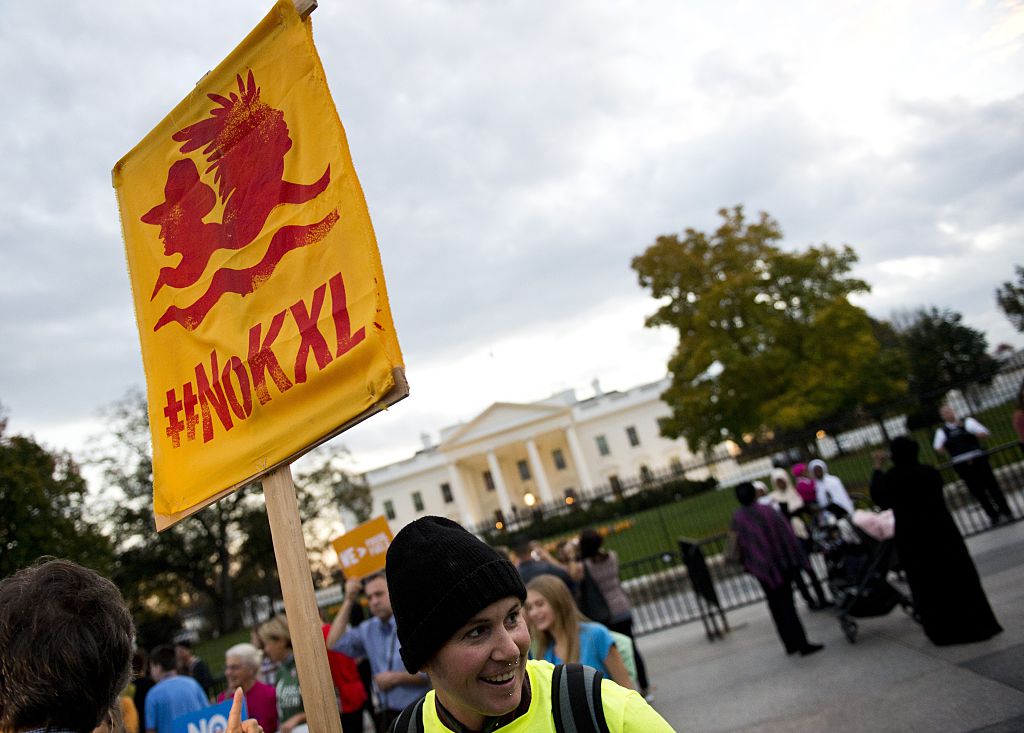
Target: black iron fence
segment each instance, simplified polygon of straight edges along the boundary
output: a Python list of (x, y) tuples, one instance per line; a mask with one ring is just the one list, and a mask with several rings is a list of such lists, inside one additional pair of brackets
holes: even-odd
[[(622, 575), (633, 577), (623, 583), (634, 605), (634, 630), (640, 635), (681, 624), (703, 619), (709, 611), (701, 602), (702, 578), (693, 576), (684, 565), (680, 552), (666, 552), (635, 560), (622, 566)], [(728, 611), (763, 600), (762, 589), (755, 579), (724, 559), (726, 533), (721, 533), (690, 542), (700, 550), (721, 610)], [(991, 530), (992, 523), (954, 471), (950, 462), (938, 467), (946, 480), (945, 495), (947, 505), (961, 533), (966, 537)], [(1018, 443), (1009, 443), (985, 451), (990, 461), (1004, 463), (995, 473), (1016, 521), (1024, 517), (1024, 449)], [(820, 555), (814, 554), (811, 559), (818, 577), (825, 580), (826, 568)], [(870, 504), (864, 494), (854, 494), (859, 507)]]
[[(869, 416), (860, 415), (826, 425), (807, 438), (792, 443), (761, 447), (727, 446), (709, 458), (696, 458), (660, 473), (652, 473), (575, 493), (558, 502), (499, 518), (499, 522), (474, 529), (494, 545), (510, 544), (522, 534), (545, 543), (552, 552), (584, 526), (595, 526), (606, 534), (606, 545), (618, 552), (623, 583), (634, 605), (634, 629), (641, 634), (703, 618), (699, 599), (677, 545), (682, 538), (699, 548), (721, 607), (727, 610), (756, 602), (764, 597), (756, 581), (722, 560), (725, 532), (736, 505), (730, 487), (743, 480), (766, 479), (773, 466), (789, 468), (796, 463), (821, 457), (863, 508), (869, 508), (868, 488), (873, 467), (871, 454), (897, 435), (910, 434), (921, 446), (921, 461), (935, 465), (943, 475), (947, 503), (961, 533), (966, 537), (988, 530), (992, 524), (952, 467), (947, 456), (931, 449), (937, 423), (915, 427), (915, 406), (905, 401)], [(966, 384), (941, 396), (962, 416), (972, 415), (991, 432), (986, 453), (1015, 518), (1024, 517), (1024, 451), (1010, 422), (1024, 372), (1024, 358), (1019, 358), (982, 382)], [(817, 555), (813, 560), (820, 578), (825, 578), (824, 562)]]

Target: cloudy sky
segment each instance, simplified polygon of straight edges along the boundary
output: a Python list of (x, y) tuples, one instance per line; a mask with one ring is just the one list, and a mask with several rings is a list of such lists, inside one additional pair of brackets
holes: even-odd
[[(313, 17), (316, 39), (375, 225), (413, 396), (340, 438), (364, 469), (412, 454), (421, 434), (472, 417), (495, 401), (530, 401), (569, 387), (588, 397), (594, 377), (608, 390), (660, 378), (673, 345), (671, 333), (644, 330), (643, 316), (654, 309), (628, 265), (658, 234), (715, 227), (717, 208), (739, 203), (771, 214), (782, 224), (788, 248), (849, 243), (861, 257), (856, 273), (874, 286), (859, 302), (877, 317), (926, 303), (956, 309), (995, 343), (1024, 344), (994, 305), (993, 291), (1024, 258), (1024, 9), (1017, 0), (690, 3), (645, 1), (323, 0)], [(14, 431), (34, 434), (49, 445), (77, 449), (98, 426), (97, 410), (144, 381), (110, 169), (261, 19), (271, 2), (40, 1), (0, 3), (0, 77), (6, 102), (0, 120), (0, 397)]]

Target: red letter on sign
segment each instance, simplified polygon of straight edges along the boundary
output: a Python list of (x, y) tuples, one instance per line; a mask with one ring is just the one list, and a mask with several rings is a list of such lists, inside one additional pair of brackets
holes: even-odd
[[(252, 396), (249, 376), (241, 360), (236, 356), (232, 356), (225, 364), (221, 374), (221, 381), (225, 390), (226, 396), (233, 412), (240, 421), (250, 417), (252, 410)], [(238, 382), (241, 398), (241, 403), (231, 380), (232, 371)]]
[(306, 367), (309, 351), (312, 350), (318, 365), (321, 370), (327, 366), (332, 360), (327, 343), (317, 325), (326, 295), (326, 284), (318, 287), (314, 293), (310, 312), (307, 314), (303, 301), (299, 301), (290, 307), (301, 338), (295, 361), (295, 384), (303, 383), (307, 380)]
[(360, 327), (356, 333), (352, 336), (350, 318), (347, 307), (346, 295), (341, 273), (336, 273), (329, 281), (332, 299), (332, 314), (336, 331), (337, 347), (335, 355), (339, 357), (351, 349), (365, 338), (365, 327)]
[(181, 420), (179, 416), (182, 410), (182, 402), (177, 399), (175, 390), (172, 388), (166, 392), (167, 403), (163, 411), (167, 421), (166, 434), (171, 440), (173, 448), (180, 447), (180, 434), (186, 425)]
[(192, 382), (186, 382), (183, 387), (183, 398), (185, 414), (186, 429), (186, 435), (189, 440), (194, 440), (196, 436), (196, 429), (199, 421), (199, 417), (196, 411), (198, 403), (198, 399), (195, 394)]
[(203, 423), (203, 437), (204, 443), (213, 439), (214, 435), (210, 405), (212, 405), (225, 429), (230, 430), (233, 426), (231, 415), (220, 379), (216, 351), (212, 350), (210, 355), (211, 365), (210, 379), (208, 379), (202, 363), (197, 364), (195, 368), (196, 382)]
[(271, 324), (268, 329), (266, 338), (261, 344), (261, 332), (262, 324), (258, 323), (249, 329), (249, 345), (247, 361), (257, 396), (261, 405), (270, 401), (271, 397), (267, 386), (264, 372), (269, 373), (275, 384), (282, 393), (290, 389), (293, 385), (284, 372), (271, 347), (282, 327), (287, 311), (281, 311), (273, 317)]

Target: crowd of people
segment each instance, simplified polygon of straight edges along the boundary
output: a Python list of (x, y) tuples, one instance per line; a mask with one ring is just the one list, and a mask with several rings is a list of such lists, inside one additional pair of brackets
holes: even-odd
[[(889, 451), (876, 451), (870, 486), (871, 501), (880, 512), (858, 510), (839, 477), (831, 475), (824, 460), (796, 463), (788, 470), (778, 466), (770, 472), (771, 489), (761, 481), (741, 483), (734, 489), (739, 506), (732, 518), (727, 556), (756, 578), (762, 587), (770, 613), (786, 653), (806, 655), (820, 651), (824, 646), (809, 642), (793, 601), (794, 585), (812, 611), (832, 606), (810, 560), (812, 553), (821, 549), (814, 537), (834, 537), (836, 519), (846, 519), (875, 540), (894, 540), (896, 563), (910, 588), (914, 618), (920, 622), (927, 637), (938, 646), (987, 640), (1002, 630), (989, 604), (970, 554), (945, 502), (942, 477), (937, 469), (919, 463), (917, 442), (904, 435), (892, 440)], [(974, 418), (960, 419), (949, 405), (940, 408), (942, 423), (932, 440), (935, 453), (948, 455), (954, 469), (994, 526), (1014, 518), (981, 443), (990, 432)], [(1024, 428), (1024, 388), (1022, 384), (1013, 423)], [(889, 458), (893, 467), (882, 471)]]
[[(323, 626), (343, 733), (363, 731), (365, 708), (370, 707), (376, 731), (403, 730), (399, 716), (415, 709), (428, 730), (475, 731), (492, 719), (559, 719), (558, 690), (564, 689), (569, 702), (603, 706), (603, 726), (595, 731), (671, 731), (637, 691), (637, 656), (630, 637), (582, 617), (574, 591), (589, 578), (582, 558), (558, 575), (538, 572), (527, 587), (514, 562), (451, 521), (429, 516), (402, 530), (391, 546), (387, 573), (347, 582), (344, 602), (332, 623)], [(64, 560), (46, 560), (0, 582), (0, 730), (12, 733), (173, 733), (175, 720), (213, 705), (216, 684), (207, 661), (196, 655), (189, 641), (158, 645), (146, 653), (136, 648), (133, 622), (116, 587), (91, 570)], [(286, 616), (276, 615), (253, 630), (250, 642), (228, 647), (223, 666), (227, 687), (215, 702), (232, 701), (229, 733), (301, 733), (308, 729)], [(576, 684), (583, 664), (595, 664), (608, 679)], [(356, 660), (368, 665), (368, 685), (364, 685)], [(367, 600), (369, 618), (357, 618), (363, 595)], [(627, 618), (620, 604), (613, 601), (620, 621)], [(249, 719), (240, 719), (243, 699)], [(563, 669), (566, 687), (557, 687)]]
[[(426, 516), (401, 529), (389, 548), (385, 572), (346, 582), (341, 610), (322, 628), (342, 731), (360, 733), (368, 711), (377, 733), (414, 731), (493, 732), (522, 719), (516, 730), (584, 729), (616, 732), (672, 730), (650, 705), (651, 690), (644, 661), (633, 635), (632, 606), (619, 578), (618, 558), (599, 532), (588, 528), (551, 551), (524, 537), (509, 550), (491, 548), (452, 520)], [(146, 654), (135, 648), (133, 622), (115, 586), (94, 572), (70, 562), (49, 559), (0, 581), (0, 730), (13, 733), (174, 733), (174, 720), (212, 705), (216, 684), (208, 663), (197, 655), (188, 640), (158, 645)], [(929, 639), (939, 645), (978, 642), (1001, 632), (967, 548), (945, 504), (941, 474), (919, 462), (917, 442), (902, 436), (891, 441), (889, 455), (877, 451), (870, 489), (874, 505), (892, 513), (900, 567), (912, 592), (914, 612)], [(768, 481), (738, 484), (728, 555), (759, 581), (785, 653), (806, 656), (824, 648), (808, 638), (792, 598), (795, 585), (812, 611), (833, 605), (811, 563), (815, 534), (838, 520), (859, 514), (842, 481), (819, 459), (772, 470)], [(215, 697), (216, 702), (232, 701), (228, 733), (304, 733), (307, 722), (287, 618), (281, 613), (252, 629), (250, 641), (227, 648), (223, 667), (227, 689)], [(980, 444), (988, 431), (974, 419), (961, 420), (946, 406), (932, 447), (949, 454), (954, 468), (995, 525), (1012, 516)], [(249, 720), (240, 720), (243, 699)]]
[[(367, 711), (377, 733), (398, 729), (397, 718), (432, 693), (437, 718), (451, 732), (479, 730), (480, 717), (557, 714), (551, 711), (551, 673), (554, 669), (578, 672), (583, 664), (599, 671), (606, 680), (596, 687), (589, 677), (587, 689), (604, 706), (610, 731), (671, 730), (649, 705), (646, 669), (632, 637), (632, 608), (619, 580), (617, 555), (603, 547), (603, 535), (589, 528), (557, 550), (558, 558), (537, 543), (526, 540), (514, 552), (494, 550), (455, 523), (430, 516), (401, 531), (391, 547), (387, 571), (346, 582), (343, 603), (331, 623), (322, 626), (343, 733), (361, 733)], [(31, 730), (110, 731), (118, 733), (174, 733), (176, 720), (224, 701), (244, 699), (249, 721), (236, 720), (234, 731), (304, 733), (308, 727), (287, 617), (278, 613), (251, 630), (250, 641), (226, 649), (223, 667), (226, 689), (220, 692), (209, 663), (198, 655), (188, 639), (158, 645), (147, 652), (135, 647), (132, 622), (115, 587), (91, 571), (66, 561), (49, 561), (0, 583), (0, 636), (19, 640), (6, 651), (13, 655), (24, 645), (40, 641), (17, 625), (49, 624), (45, 617), (34, 623), (24, 609), (5, 600), (20, 579), (63, 570), (68, 592), (77, 587), (66, 578), (98, 587), (105, 597), (90, 610), (113, 617), (104, 649), (72, 640), (72, 648), (88, 650), (93, 666), (117, 673), (102, 690), (89, 689), (87, 711), (70, 723), (53, 695), (41, 690), (39, 706), (21, 712), (0, 701), (0, 730), (18, 733)], [(90, 621), (72, 597), (50, 595), (55, 616), (76, 613), (84, 624)], [(96, 675), (82, 671), (78, 693), (95, 686)], [(9, 675), (0, 675), (0, 695), (12, 684)], [(438, 661), (453, 644), (452, 664)], [(494, 666), (498, 656), (512, 671)], [(402, 550), (408, 537), (416, 551)], [(47, 586), (41, 582), (35, 592), (44, 595)], [(425, 557), (431, 559), (430, 567), (419, 567)], [(465, 633), (452, 627), (474, 626)], [(602, 621), (587, 617), (583, 607)], [(478, 665), (476, 678), (467, 675)], [(24, 592), (15, 599), (24, 605)]]

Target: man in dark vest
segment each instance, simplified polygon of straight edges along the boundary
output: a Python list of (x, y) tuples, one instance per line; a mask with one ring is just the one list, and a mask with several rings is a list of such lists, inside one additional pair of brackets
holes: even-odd
[(939, 413), (944, 423), (935, 433), (933, 447), (938, 452), (945, 452), (950, 455), (954, 469), (985, 511), (993, 525), (1013, 518), (1005, 497), (998, 484), (980, 441), (989, 437), (989, 431), (971, 416), (960, 422), (951, 406), (941, 407)]

